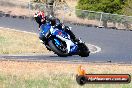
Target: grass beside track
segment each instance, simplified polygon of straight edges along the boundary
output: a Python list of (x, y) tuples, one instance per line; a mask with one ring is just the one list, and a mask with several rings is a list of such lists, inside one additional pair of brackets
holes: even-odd
[[(76, 83), (76, 79), (75, 76), (77, 73), (77, 68), (78, 68), (80, 64), (74, 64), (62, 62), (61, 63), (55, 62), (26, 62), (8, 61), (0, 61), (0, 88), (132, 88), (132, 83), (126, 84), (87, 84), (83, 86), (81, 86)], [(93, 73), (100, 74), (110, 74), (108, 73), (117, 74), (123, 74), (121, 73), (127, 74), (129, 73), (132, 77), (132, 65), (128, 65), (112, 64), (103, 64), (89, 63), (85, 64), (87, 63), (81, 65), (87, 70), (85, 71), (89, 74), (95, 74)]]
[(0, 28), (0, 54), (14, 54), (29, 53), (48, 53), (48, 51), (43, 44), (41, 44), (39, 40), (38, 35), (33, 34), (29, 33), (19, 32), (14, 30), (10, 30), (6, 28)]
[[(10, 58), (9, 61), (4, 61), (0, 60), (0, 88), (132, 88), (132, 83), (126, 84), (87, 84), (83, 86), (81, 86), (76, 83), (76, 79), (75, 77), (78, 72), (77, 71), (78, 66), (82, 64), (79, 64), (71, 63), (59, 62), (61, 63), (55, 62), (30, 62), (10, 61)], [(19, 32), (14, 30), (4, 29), (0, 28), (0, 54), (12, 54), (31, 53), (46, 53), (48, 52), (44, 46), (40, 43), (37, 35), (29, 33)], [(81, 65), (87, 70), (85, 71), (89, 74), (110, 74), (108, 73), (115, 74), (130, 74), (132, 77), (132, 65), (111, 64), (105, 64), (87, 63)]]

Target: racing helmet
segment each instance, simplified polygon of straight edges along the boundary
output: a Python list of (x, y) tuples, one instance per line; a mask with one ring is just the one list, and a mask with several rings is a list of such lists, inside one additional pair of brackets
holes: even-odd
[(45, 19), (45, 15), (44, 11), (39, 11), (35, 13), (34, 16), (35, 17), (42, 17), (40, 18)]

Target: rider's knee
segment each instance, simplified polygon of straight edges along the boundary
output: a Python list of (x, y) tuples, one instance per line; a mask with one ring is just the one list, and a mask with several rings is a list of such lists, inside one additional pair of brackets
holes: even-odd
[(46, 37), (44, 36), (39, 36), (39, 39), (43, 41), (46, 41)]

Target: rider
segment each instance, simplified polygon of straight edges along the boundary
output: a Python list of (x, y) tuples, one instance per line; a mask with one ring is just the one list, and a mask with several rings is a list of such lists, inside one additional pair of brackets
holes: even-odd
[[(43, 31), (48, 32), (49, 29), (50, 31), (51, 27), (51, 25), (50, 27), (48, 23), (51, 22), (52, 24), (51, 23), (52, 26), (56, 24), (56, 19), (55, 19), (52, 17), (45, 16), (45, 13), (42, 11), (38, 11), (38, 12), (34, 14), (35, 21), (39, 24), (39, 28), (40, 34), (39, 35), (40, 41), (41, 39), (46, 46), (46, 37), (45, 36), (41, 34), (42, 30), (45, 30)], [(60, 36), (58, 36), (61, 40), (66, 42), (67, 46), (68, 53), (76, 51), (77, 47), (72, 41), (64, 38)], [(66, 30), (63, 31), (69, 32), (71, 38), (72, 37), (75, 41), (76, 39), (76, 38), (74, 34), (70, 31), (69, 30), (69, 29), (65, 27)], [(47, 45), (46, 47), (49, 49), (49, 48)], [(52, 30), (54, 30), (53, 27)], [(45, 34), (46, 36), (46, 33)]]

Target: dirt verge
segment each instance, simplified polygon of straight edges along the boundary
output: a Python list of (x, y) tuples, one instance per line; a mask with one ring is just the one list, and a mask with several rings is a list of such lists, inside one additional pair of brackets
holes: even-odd
[(59, 62), (49, 62), (51, 61), (47, 62), (24, 62), (16, 61), (12, 61), (8, 60), (10, 61), (0, 61), (0, 72), (7, 74), (11, 74), (19, 76), (24, 76), (31, 75), (36, 76), (40, 74), (44, 74), (46, 75), (54, 73), (55, 74), (74, 74), (74, 75), (78, 73), (78, 67), (81, 65), (84, 69), (85, 67), (85, 69), (88, 74), (90, 73), (95, 74), (93, 73), (100, 74), (104, 74), (102, 73), (107, 74), (109, 73), (114, 74), (132, 74), (132, 65), (114, 64), (97, 63), (75, 63)]

